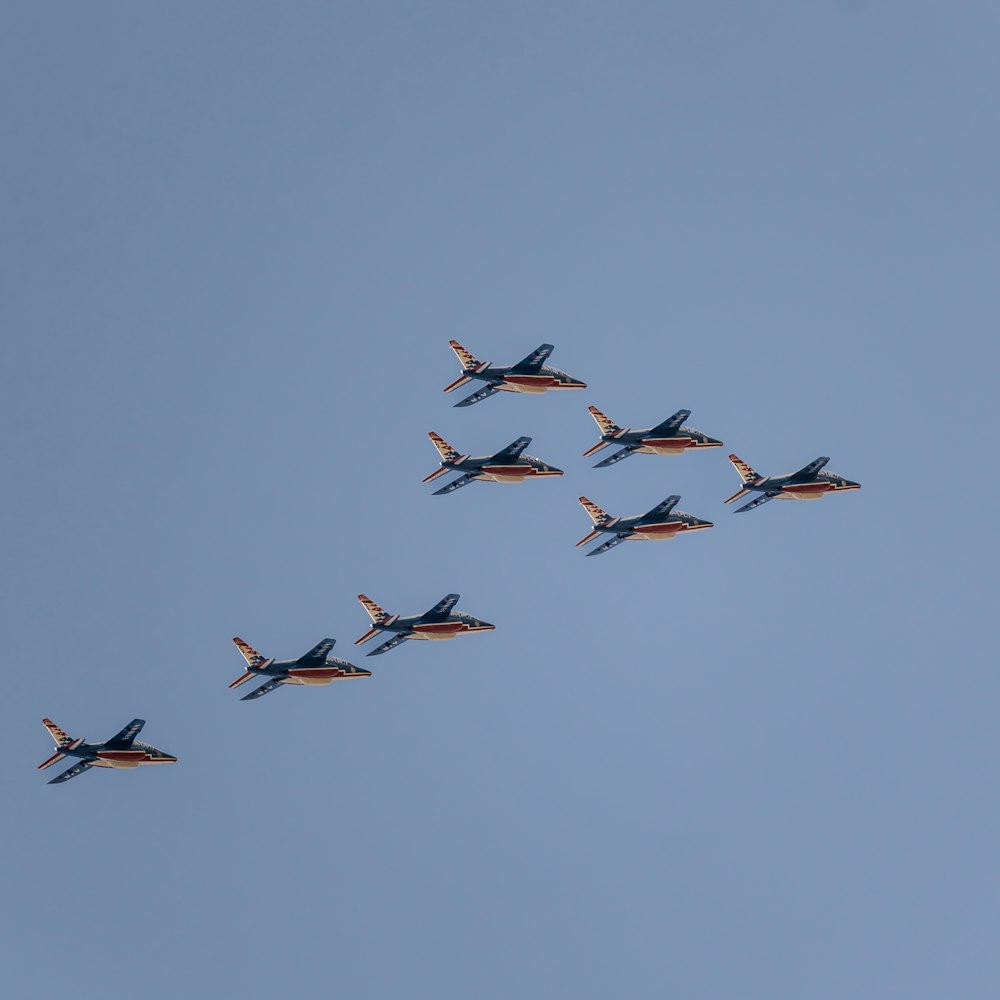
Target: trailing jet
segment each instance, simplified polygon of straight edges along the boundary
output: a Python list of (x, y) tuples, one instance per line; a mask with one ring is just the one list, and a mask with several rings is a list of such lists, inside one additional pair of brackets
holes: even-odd
[(267, 681), (239, 700), (251, 700), (263, 696), (283, 684), (311, 686), (327, 685), (336, 680), (371, 676), (371, 672), (353, 665), (345, 660), (328, 655), (337, 640), (326, 637), (311, 650), (298, 659), (290, 660), (267, 659), (237, 636), (233, 641), (248, 664), (246, 672), (230, 684), (229, 688), (235, 688), (255, 677), (266, 677)]
[(621, 449), (595, 465), (595, 468), (608, 467), (636, 453), (647, 454), (678, 455), (689, 449), (711, 448), (720, 446), (724, 443), (682, 423), (690, 416), (691, 410), (679, 410), (674, 415), (654, 427), (646, 429), (620, 428), (596, 407), (591, 405), (588, 409), (601, 431), (601, 440), (584, 453), (584, 457), (589, 457), (611, 444), (622, 445)]
[(366, 655), (371, 656), (381, 654), (397, 646), (407, 639), (440, 640), (453, 639), (457, 634), (493, 630), (496, 626), (468, 615), (451, 611), (461, 596), (457, 594), (448, 594), (429, 611), (421, 615), (403, 617), (389, 614), (363, 594), (359, 594), (358, 598), (373, 621), (373, 627), (354, 643), (359, 646), (381, 632), (393, 633), (391, 637)]
[(595, 529), (577, 543), (578, 548), (602, 534), (610, 534), (612, 537), (587, 553), (587, 557), (600, 554), (629, 539), (652, 541), (670, 539), (683, 532), (712, 528), (713, 523), (673, 509), (681, 496), (672, 495), (643, 515), (613, 518), (583, 495), (579, 500), (595, 524)]
[(536, 394), (551, 390), (586, 388), (586, 384), (553, 367), (543, 364), (554, 349), (552, 344), (543, 344), (520, 362), (511, 366), (496, 366), (489, 362), (480, 362), (456, 341), (451, 339), (450, 344), (463, 367), (462, 375), (442, 391), (449, 392), (475, 379), (487, 383), (484, 387), (457, 403), (457, 407), (469, 406), (489, 397), (498, 391), (507, 391)]
[(440, 467), (422, 481), (428, 483), (450, 471), (458, 471), (464, 474), (436, 491), (433, 495), (447, 494), (477, 480), (505, 483), (521, 483), (528, 477), (559, 476), (563, 474), (562, 470), (548, 465), (536, 457), (521, 454), (531, 441), (531, 437), (521, 437), (500, 451), (491, 456), (477, 456), (461, 455), (450, 445), (434, 432), (429, 432), (429, 438), (441, 456)]
[(860, 489), (860, 484), (833, 473), (821, 471), (829, 461), (829, 457), (820, 457), (795, 473), (769, 477), (761, 476), (735, 454), (730, 454), (729, 459), (743, 480), (743, 487), (723, 502), (728, 504), (752, 492), (760, 494), (748, 503), (737, 509), (736, 513), (749, 511), (775, 498), (782, 499), (815, 500), (830, 492)]
[(75, 763), (48, 783), (52, 784), (64, 782), (94, 767), (122, 769), (130, 769), (147, 764), (175, 763), (177, 758), (143, 742), (137, 741), (136, 737), (145, 724), (145, 720), (135, 719), (112, 738), (102, 743), (87, 743), (81, 738), (73, 739), (50, 720), (46, 718), (41, 721), (55, 741), (57, 749), (54, 754), (37, 767), (44, 769), (66, 757), (75, 758)]

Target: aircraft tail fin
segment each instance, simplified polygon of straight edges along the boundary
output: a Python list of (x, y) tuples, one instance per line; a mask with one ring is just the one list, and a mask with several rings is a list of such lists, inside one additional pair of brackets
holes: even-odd
[(71, 737), (48, 718), (42, 720), (44, 726), (49, 732), (57, 746), (61, 748), (66, 747), (74, 742)]
[(729, 459), (745, 484), (751, 484), (757, 482), (761, 477), (754, 469), (734, 454), (730, 454)]
[(610, 520), (610, 516), (602, 509), (582, 495), (579, 500), (596, 526), (601, 526)]
[(440, 436), (434, 432), (429, 432), (428, 436), (444, 462), (451, 462), (460, 457), (458, 452)]
[(233, 637), (233, 641), (239, 651), (246, 661), (250, 670), (255, 670), (267, 659), (263, 656), (247, 643), (239, 637)]
[(622, 429), (595, 406), (591, 405), (588, 409), (600, 429), (602, 434), (607, 435), (613, 435)]
[(387, 612), (364, 594), (359, 594), (358, 597), (374, 624), (378, 625), (390, 617)]
[[(468, 371), (476, 368), (480, 366), (480, 361), (468, 351), (459, 343), (455, 340), (450, 340), (450, 345), (462, 365), (464, 371)], [(448, 388), (454, 388), (454, 386)]]

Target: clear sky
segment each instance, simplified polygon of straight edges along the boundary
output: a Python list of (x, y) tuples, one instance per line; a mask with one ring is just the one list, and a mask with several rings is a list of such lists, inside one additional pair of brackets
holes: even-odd
[[(636, 997), (975, 1000), (999, 996), (996, 572), (998, 9), (992, 2), (241, 3), (8, 4), (0, 20), (4, 494), (3, 896), (0, 923), (6, 996), (334, 996), (348, 998)], [(458, 375), (449, 337), (487, 361), (512, 362), (551, 340), (554, 364), (590, 384), (584, 392), (495, 399), (458, 411), (440, 389)], [(55, 788), (34, 767), (52, 752), (43, 714), (76, 736), (105, 739), (136, 715), (148, 720), (143, 737), (180, 758), (168, 768), (91, 773)], [(238, 702), (236, 633), (270, 656), (297, 656), (327, 634), (371, 679)], [(532, 451), (567, 475), (514, 488), (480, 484), (438, 499), (419, 481), (437, 465), (428, 430), (475, 454), (532, 434)], [(597, 439), (589, 402), (624, 424), (647, 427), (682, 407), (726, 448), (676, 459), (642, 457), (596, 472), (580, 454)], [(497, 631), (442, 644), (416, 642), (369, 661), (351, 644), (368, 626), (359, 591), (398, 613), (422, 612), (450, 590)], [(589, 529), (579, 493), (617, 514), (640, 513), (673, 492), (716, 529), (666, 544), (629, 544), (591, 560), (573, 545)], [(820, 454), (864, 489), (813, 504), (776, 503), (737, 518), (720, 502), (739, 486), (727, 450), (767, 473), (794, 470)]]

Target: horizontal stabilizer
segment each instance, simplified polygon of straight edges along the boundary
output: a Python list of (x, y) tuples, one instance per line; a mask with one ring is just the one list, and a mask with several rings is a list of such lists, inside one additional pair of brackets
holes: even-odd
[(590, 457), (608, 446), (610, 442), (602, 440), (583, 453), (583, 457)]
[(227, 686), (231, 689), (233, 689), (239, 686), (258, 675), (251, 671), (247, 671)]
[(63, 759), (66, 755), (60, 751), (56, 751), (53, 755), (38, 765), (38, 769), (44, 769)]
[(471, 376), (463, 374), (443, 389), (444, 392), (450, 392), (466, 384), (471, 380)]

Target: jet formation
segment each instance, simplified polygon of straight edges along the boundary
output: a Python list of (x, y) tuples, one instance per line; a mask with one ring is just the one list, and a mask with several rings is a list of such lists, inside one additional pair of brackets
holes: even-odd
[(543, 344), (515, 365), (500, 366), (478, 360), (454, 339), (449, 343), (462, 365), (462, 374), (442, 391), (449, 392), (466, 384), (472, 379), (484, 382), (485, 386), (456, 403), (455, 407), (466, 407), (479, 402), (501, 391), (537, 394), (552, 390), (585, 389), (586, 384), (553, 367), (544, 364), (555, 347), (550, 344)]
[(176, 762), (177, 758), (135, 738), (145, 725), (145, 720), (136, 718), (107, 741), (99, 743), (88, 743), (82, 738), (74, 739), (46, 717), (42, 722), (56, 743), (56, 752), (37, 767), (44, 769), (68, 757), (75, 761), (71, 766), (51, 780), (49, 784), (62, 783), (94, 767), (122, 769), (133, 769), (142, 765), (171, 763)]
[(462, 455), (435, 432), (429, 432), (429, 438), (441, 456), (440, 468), (423, 479), (426, 484), (451, 471), (462, 472), (461, 476), (435, 491), (433, 495), (447, 494), (477, 480), (501, 483), (521, 483), (527, 478), (564, 475), (562, 470), (549, 465), (534, 457), (522, 453), (532, 440), (529, 436), (519, 438), (500, 451), (490, 456), (478, 456)]
[(247, 670), (228, 686), (233, 689), (256, 677), (266, 677), (265, 683), (246, 694), (239, 700), (253, 700), (274, 690), (280, 685), (324, 686), (338, 680), (372, 676), (371, 672), (340, 658), (329, 656), (336, 640), (327, 637), (298, 659), (281, 660), (267, 659), (239, 637), (234, 637), (233, 642), (246, 661)]
[[(236, 688), (255, 678), (265, 681), (240, 699), (255, 700), (283, 685), (324, 686), (336, 681), (372, 676), (370, 671), (330, 655), (336, 640), (327, 637), (298, 659), (266, 658), (238, 636), (232, 640), (247, 663), (245, 671), (228, 686)], [(474, 380), (485, 385), (454, 405), (465, 408), (501, 391), (537, 394), (548, 391), (586, 388), (586, 384), (545, 363), (554, 347), (545, 343), (515, 365), (502, 366), (480, 361), (453, 339), (451, 345), (462, 366), (462, 375), (443, 390), (447, 393)], [(684, 408), (653, 427), (638, 429), (619, 426), (594, 405), (587, 407), (602, 434), (598, 443), (583, 453), (586, 458), (614, 444), (618, 449), (593, 467), (613, 466), (633, 454), (678, 455), (690, 450), (721, 447), (723, 442), (685, 424), (692, 412)], [(440, 455), (440, 467), (423, 480), (427, 484), (450, 472), (460, 475), (432, 494), (447, 494), (474, 482), (520, 483), (529, 478), (563, 475), (563, 471), (523, 452), (533, 439), (522, 436), (491, 456), (462, 455), (434, 431), (428, 436)], [(46, 718), (43, 723), (55, 741), (57, 751), (39, 766), (41, 770), (69, 757), (74, 763), (48, 783), (62, 783), (94, 767), (130, 770), (145, 764), (175, 763), (177, 758), (135, 738), (146, 723), (137, 718), (103, 744), (74, 739)], [(452, 592), (423, 614), (405, 616), (391, 615), (363, 594), (357, 595), (373, 625), (355, 644), (360, 646), (381, 633), (389, 637), (366, 655), (381, 655), (409, 639), (448, 640), (462, 634), (494, 630), (493, 624), (453, 610), (460, 596)], [(584, 496), (578, 498), (595, 526), (576, 546), (580, 547), (602, 536), (604, 540), (586, 554), (599, 555), (627, 540), (666, 540), (685, 533), (714, 527), (713, 523), (675, 509), (681, 496), (673, 494), (641, 516), (613, 517)], [(734, 512), (747, 512), (773, 499), (819, 499), (828, 493), (859, 489), (861, 484), (823, 470), (830, 459), (821, 456), (795, 473), (763, 477), (733, 453), (728, 456), (742, 479), (741, 488), (724, 502), (728, 504), (752, 493), (757, 496)]]
[(682, 533), (711, 528), (713, 523), (674, 509), (680, 499), (680, 495), (672, 495), (644, 514), (627, 517), (613, 517), (582, 495), (579, 500), (596, 527), (576, 544), (580, 547), (601, 535), (612, 535), (609, 539), (586, 554), (590, 556), (601, 554), (627, 540), (645, 540), (654, 541), (671, 539)]
[(827, 493), (859, 489), (861, 485), (834, 473), (821, 471), (829, 461), (829, 457), (819, 457), (795, 473), (767, 477), (759, 475), (756, 471), (734, 454), (730, 454), (729, 459), (741, 477), (743, 483), (741, 488), (723, 502), (728, 504), (752, 492), (759, 493), (753, 500), (737, 509), (735, 513), (747, 512), (773, 499), (819, 500)]

